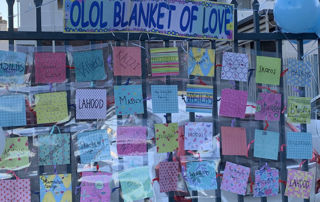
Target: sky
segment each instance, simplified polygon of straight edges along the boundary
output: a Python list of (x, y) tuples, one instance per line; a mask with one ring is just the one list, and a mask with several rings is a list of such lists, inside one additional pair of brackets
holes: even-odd
[[(8, 9), (6, 0), (0, 0), (0, 15), (1, 15), (3, 19), (8, 21)], [(16, 2), (14, 5), (14, 14), (18, 13), (15, 11), (17, 11)], [(17, 17), (14, 17), (15, 23), (15, 27), (17, 27)]]

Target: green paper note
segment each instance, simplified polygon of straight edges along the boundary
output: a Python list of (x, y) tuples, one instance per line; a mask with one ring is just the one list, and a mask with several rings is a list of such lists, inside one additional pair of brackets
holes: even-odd
[(145, 198), (149, 198), (153, 196), (153, 194), (151, 186), (151, 180), (149, 174), (149, 168), (147, 167), (137, 167), (125, 171), (119, 174), (119, 178), (121, 186), (122, 192), (122, 196), (125, 201), (131, 201), (140, 200)]
[(35, 95), (36, 105), (35, 109), (37, 118), (37, 122), (38, 124), (59, 122), (68, 118), (67, 97), (67, 96), (66, 92), (57, 92), (53, 93), (47, 93), (39, 94)]
[(176, 123), (171, 123), (167, 124), (155, 124), (155, 132), (157, 151), (158, 153), (162, 153), (171, 152), (178, 149), (178, 124)]
[(6, 141), (5, 150), (3, 154), (1, 155), (0, 160), (0, 167), (1, 169), (14, 170), (18, 170), (29, 166), (29, 154), (30, 154), (28, 146), (28, 138), (26, 137), (19, 137), (17, 138), (7, 138)]
[(305, 97), (297, 97), (289, 96), (288, 99), (288, 115), (287, 115), (289, 122), (295, 123), (299, 123), (304, 124), (310, 123), (311, 115), (311, 98)]
[(261, 56), (257, 56), (256, 59), (256, 83), (264, 84), (279, 85), (280, 80), (281, 66), (281, 59), (279, 58), (269, 57)]

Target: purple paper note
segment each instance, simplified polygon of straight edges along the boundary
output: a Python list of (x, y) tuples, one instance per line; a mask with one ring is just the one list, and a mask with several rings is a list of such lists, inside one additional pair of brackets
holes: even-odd
[(248, 93), (247, 91), (236, 90), (230, 89), (223, 89), (221, 93), (221, 99), (220, 112), (220, 116), (234, 117), (237, 118), (245, 118), (245, 114), (247, 101)]
[(288, 169), (287, 181), (285, 193), (286, 196), (293, 197), (308, 199), (310, 196), (312, 185), (313, 176), (312, 172), (308, 172), (297, 170), (292, 169)]
[(106, 117), (106, 106), (107, 94), (105, 89), (77, 89), (76, 92), (76, 119), (105, 119)]
[(259, 93), (257, 101), (257, 106), (255, 116), (255, 120), (262, 120), (275, 121), (279, 121), (281, 108), (281, 94), (265, 93)]
[(146, 138), (146, 134), (147, 130), (146, 127), (118, 127), (117, 132), (117, 147), (118, 155), (121, 156), (126, 155), (130, 156), (137, 155), (142, 155), (146, 153), (147, 149)]
[(224, 171), (223, 178), (221, 186), (221, 189), (227, 191), (241, 195), (245, 195), (250, 171), (250, 168), (235, 164), (228, 162), (226, 162), (225, 170)]
[(84, 202), (99, 201), (109, 202), (110, 200), (111, 191), (109, 185), (109, 184), (112, 179), (112, 174), (99, 172), (98, 173), (90, 172), (84, 172), (82, 173), (81, 184), (81, 195), (80, 202)]

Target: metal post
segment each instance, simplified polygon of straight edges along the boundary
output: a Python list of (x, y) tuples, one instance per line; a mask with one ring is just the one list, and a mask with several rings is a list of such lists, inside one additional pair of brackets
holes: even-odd
[[(303, 60), (303, 58), (302, 58), (304, 54), (303, 41), (304, 40), (300, 39), (298, 41), (298, 60)], [(308, 165), (308, 159), (305, 159), (303, 160), (304, 162), (302, 166), (302, 170), (304, 171), (308, 171), (309, 170)], [(306, 95), (305, 91), (305, 87), (299, 87), (299, 97), (305, 97)], [(307, 125), (305, 124), (300, 124), (301, 132), (307, 132)], [(310, 202), (310, 199), (304, 199), (304, 202)]]
[[(15, 1), (16, 0), (6, 0), (8, 7), (8, 31), (10, 32), (14, 32), (14, 19), (13, 8)], [(12, 51), (14, 50), (14, 40), (9, 40), (9, 50)]]
[[(280, 172), (280, 178), (282, 182), (286, 181), (287, 179), (287, 173), (286, 154), (286, 147), (284, 147), (282, 152), (280, 152), (280, 167), (281, 165)], [(285, 117), (285, 113), (281, 113), (280, 116), (280, 122), (279, 129), (280, 137), (279, 141), (280, 145), (286, 144), (286, 140), (285, 125), (286, 124)], [(280, 89), (279, 89), (281, 96), (281, 106), (283, 107), (285, 106), (284, 87), (284, 77), (281, 77), (280, 80)], [(282, 58), (282, 40), (277, 40), (277, 57)], [(284, 183), (281, 183), (280, 187), (281, 187), (282, 202), (288, 202), (288, 197), (284, 195), (286, 186)], [(282, 61), (281, 59), (281, 63), (282, 65)]]

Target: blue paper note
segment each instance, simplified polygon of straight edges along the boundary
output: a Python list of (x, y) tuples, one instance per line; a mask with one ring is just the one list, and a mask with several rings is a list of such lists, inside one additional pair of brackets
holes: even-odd
[(106, 79), (105, 67), (104, 66), (103, 51), (101, 50), (95, 50), (93, 51), (75, 52), (71, 55), (73, 55), (73, 60), (75, 65), (76, 81), (81, 82), (93, 81), (98, 80), (102, 80)]
[(26, 124), (26, 116), (25, 101), (25, 97), (24, 95), (14, 94), (16, 95), (11, 95), (1, 96), (0, 99), (0, 126), (2, 127), (21, 126), (25, 126)]
[(299, 132), (288, 132), (287, 135), (287, 145), (286, 143), (287, 149), (287, 159), (311, 159), (312, 157), (312, 135), (311, 133)]
[(255, 134), (254, 151), (254, 157), (269, 159), (276, 160), (278, 159), (279, 143), (279, 133), (275, 132), (260, 130), (255, 130)]
[(106, 161), (111, 159), (110, 150), (110, 146), (107, 133), (106, 130), (98, 130), (94, 131), (89, 131), (77, 134), (77, 141), (78, 151), (75, 151), (76, 155), (80, 155), (81, 164), (82, 163), (88, 163), (102, 161)]
[(310, 68), (311, 70), (311, 65), (310, 63), (295, 59), (291, 58), (288, 60), (288, 64), (287, 81), (288, 85), (293, 86), (306, 87), (310, 87), (311, 83), (312, 74)]
[(143, 114), (144, 112), (143, 102), (142, 93), (142, 86), (140, 85), (123, 85), (121, 86), (114, 86), (114, 94), (116, 109), (116, 114), (118, 115), (139, 114)]
[(26, 58), (26, 54), (18, 52), (6, 51), (0, 51), (0, 83), (11, 84), (20, 84), (24, 83), (24, 77)]
[(216, 175), (215, 168), (215, 163), (212, 161), (201, 161), (197, 162), (197, 161), (192, 162), (192, 161), (187, 163), (186, 174), (186, 180), (189, 190), (199, 190), (197, 191), (213, 190), (217, 189)]
[(177, 113), (179, 112), (178, 107), (178, 94), (177, 85), (153, 85), (151, 86), (152, 104), (152, 108), (154, 113)]
[(57, 165), (70, 164), (70, 134), (65, 133), (63, 134), (53, 134), (39, 135), (38, 141), (39, 143), (39, 165)]

